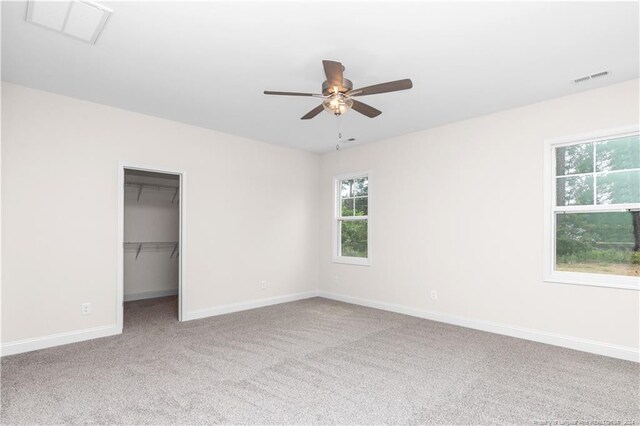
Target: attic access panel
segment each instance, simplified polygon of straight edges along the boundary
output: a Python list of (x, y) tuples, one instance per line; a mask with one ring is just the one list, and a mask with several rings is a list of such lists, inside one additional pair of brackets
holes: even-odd
[(28, 0), (27, 5), (25, 20), (29, 22), (91, 44), (95, 44), (112, 14), (113, 10), (88, 0), (55, 1), (37, 0)]

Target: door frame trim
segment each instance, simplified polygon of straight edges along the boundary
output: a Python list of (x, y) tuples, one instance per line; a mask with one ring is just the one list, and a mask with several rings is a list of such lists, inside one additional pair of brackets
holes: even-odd
[(122, 332), (123, 328), (124, 278), (124, 196), (125, 170), (135, 170), (178, 175), (180, 180), (179, 199), (179, 214), (178, 263), (179, 267), (178, 276), (178, 320), (183, 322), (187, 296), (187, 292), (185, 268), (187, 255), (186, 250), (186, 213), (187, 209), (186, 184), (187, 180), (186, 171), (178, 168), (149, 165), (124, 161), (118, 163), (118, 179), (117, 202), (118, 215), (117, 246), (117, 272), (116, 295), (116, 310), (117, 328)]

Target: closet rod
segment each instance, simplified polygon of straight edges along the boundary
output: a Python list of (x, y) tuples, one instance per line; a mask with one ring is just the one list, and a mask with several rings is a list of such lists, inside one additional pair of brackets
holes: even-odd
[(158, 245), (165, 245), (172, 246), (176, 244), (178, 242), (172, 241), (128, 241), (123, 243), (126, 245), (128, 244), (133, 245), (143, 244)]
[(125, 182), (125, 186), (134, 186), (139, 187), (141, 186), (146, 188), (161, 189), (166, 189), (175, 190), (180, 188), (178, 187), (169, 185), (149, 184), (145, 183)]
[(177, 242), (166, 241), (160, 242), (151, 242), (148, 241), (144, 242), (124, 242), (125, 248), (136, 248), (136, 254), (135, 259), (136, 261), (140, 253), (143, 249), (154, 248), (157, 250), (160, 250), (160, 248), (168, 248), (173, 247), (170, 257), (171, 259), (178, 252), (178, 247), (179, 243)]
[(161, 190), (170, 190), (175, 191), (171, 202), (173, 204), (179, 192), (179, 187), (167, 185), (150, 184), (142, 183), (129, 182), (125, 182), (125, 186), (135, 187), (139, 188), (138, 189), (137, 201), (139, 202), (143, 189), (145, 188)]

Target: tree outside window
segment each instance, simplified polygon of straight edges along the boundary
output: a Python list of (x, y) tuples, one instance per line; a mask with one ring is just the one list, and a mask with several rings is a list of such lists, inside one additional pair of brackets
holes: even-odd
[(555, 271), (640, 277), (640, 137), (637, 133), (620, 137), (561, 145), (553, 147), (554, 163), (554, 185), (553, 210)]
[(367, 175), (336, 178), (336, 226), (334, 256), (334, 260), (346, 263), (366, 264), (363, 260), (367, 260), (369, 256), (369, 231), (368, 227), (369, 209), (369, 179)]

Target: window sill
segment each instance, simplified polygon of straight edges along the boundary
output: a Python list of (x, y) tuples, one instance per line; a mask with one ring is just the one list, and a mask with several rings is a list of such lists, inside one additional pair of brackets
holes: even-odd
[(368, 258), (350, 257), (344, 256), (340, 256), (338, 257), (333, 257), (332, 261), (334, 263), (347, 264), (363, 266), (370, 266), (370, 259)]
[(640, 291), (640, 277), (607, 275), (603, 274), (597, 274), (570, 272), (564, 272), (556, 271), (548, 274), (544, 278), (544, 282), (578, 285), (591, 286), (632, 290)]

